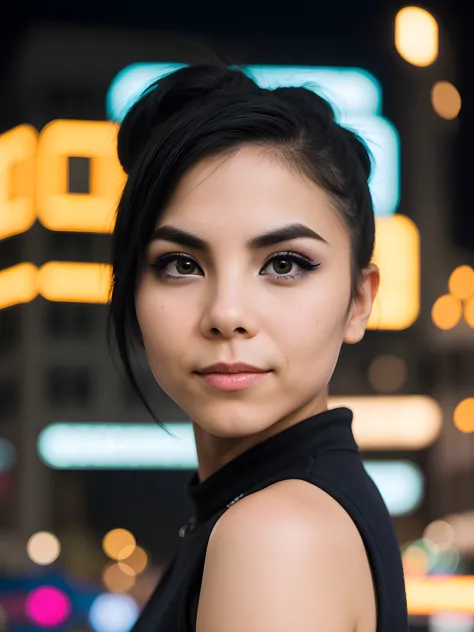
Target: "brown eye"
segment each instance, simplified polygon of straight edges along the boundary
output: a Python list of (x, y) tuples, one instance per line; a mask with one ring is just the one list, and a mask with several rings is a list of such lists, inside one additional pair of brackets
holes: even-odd
[[(280, 281), (289, 281), (303, 278), (318, 268), (320, 264), (309, 259), (295, 252), (281, 252), (273, 255), (267, 262), (264, 268), (273, 268), (273, 272), (268, 272), (263, 275), (268, 276)], [(295, 264), (297, 271), (299, 267), (299, 272), (292, 273)]]
[(191, 260), (189, 259), (180, 258), (182, 259), (177, 260), (176, 266), (176, 270), (181, 274), (190, 274), (193, 270), (196, 264)]
[[(192, 274), (195, 268), (199, 268), (198, 264), (191, 258), (185, 255), (177, 253), (170, 253), (159, 257), (152, 263), (150, 265), (158, 277), (169, 278), (183, 278)], [(176, 272), (176, 274), (170, 274), (170, 272)]]
[(273, 260), (273, 267), (275, 271), (279, 274), (287, 274), (292, 271), (292, 267), (294, 262), (291, 260), (282, 256), (283, 257), (278, 257)]

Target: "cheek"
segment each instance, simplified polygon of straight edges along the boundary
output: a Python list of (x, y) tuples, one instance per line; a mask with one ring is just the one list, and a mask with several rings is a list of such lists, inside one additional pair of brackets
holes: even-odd
[(153, 285), (145, 280), (138, 290), (135, 297), (136, 315), (143, 339), (146, 354), (153, 371), (160, 366), (169, 370), (168, 358), (178, 358), (181, 354), (181, 349), (186, 343), (186, 331), (189, 326), (186, 317), (186, 310), (162, 299)]
[(297, 350), (306, 355), (325, 348), (330, 348), (340, 344), (343, 336), (347, 309), (350, 295), (350, 285), (345, 278), (336, 279), (329, 276), (319, 278), (317, 283), (302, 291), (282, 304), (278, 310), (274, 310), (271, 319), (273, 323), (274, 330), (279, 332), (279, 337), (285, 345), (288, 350)]
[(288, 301), (272, 318), (274, 334), (269, 334), (276, 340), (284, 363), (289, 387), (294, 394), (302, 394), (326, 387), (332, 377), (340, 352), (344, 335), (347, 309), (350, 293), (350, 285), (344, 292), (344, 278), (339, 285), (332, 279), (326, 283), (321, 281), (313, 287), (295, 297), (296, 301)]
[(178, 309), (156, 296), (156, 290), (148, 292), (142, 290), (136, 297), (136, 308), (137, 318), (142, 335), (145, 352), (151, 373), (159, 386), (170, 398), (176, 401), (180, 394), (180, 386), (182, 382), (182, 367), (186, 365), (186, 354), (189, 350), (189, 324), (185, 322), (186, 310)]

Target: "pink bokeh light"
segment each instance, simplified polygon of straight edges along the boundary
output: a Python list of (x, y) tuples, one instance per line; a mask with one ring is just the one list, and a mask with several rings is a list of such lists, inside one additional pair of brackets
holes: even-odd
[(64, 592), (52, 586), (42, 586), (29, 593), (26, 599), (25, 608), (27, 617), (35, 624), (39, 626), (48, 628), (55, 627), (64, 623), (69, 617), (72, 610), (72, 606), (69, 598)]

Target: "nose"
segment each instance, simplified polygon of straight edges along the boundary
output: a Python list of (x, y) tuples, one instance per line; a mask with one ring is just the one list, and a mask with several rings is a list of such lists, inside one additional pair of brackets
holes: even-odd
[(253, 337), (257, 332), (255, 308), (256, 302), (249, 284), (243, 279), (230, 279), (227, 275), (227, 279), (216, 280), (213, 287), (209, 287), (209, 292), (206, 298), (201, 321), (201, 329), (204, 336), (215, 338), (220, 336), (224, 338), (231, 338), (237, 336)]

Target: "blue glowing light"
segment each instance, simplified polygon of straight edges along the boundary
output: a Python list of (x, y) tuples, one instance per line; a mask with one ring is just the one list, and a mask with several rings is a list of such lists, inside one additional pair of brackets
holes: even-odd
[(129, 632), (137, 620), (139, 613), (139, 609), (137, 603), (131, 596), (124, 594), (119, 594), (105, 593), (98, 596), (94, 601), (91, 607), (89, 615), (89, 622), (95, 632)]
[(418, 508), (424, 497), (424, 478), (421, 469), (413, 462), (406, 460), (380, 461), (364, 460), (364, 467), (369, 475), (373, 480), (382, 495), (391, 515), (396, 516), (407, 515), (413, 512)]

